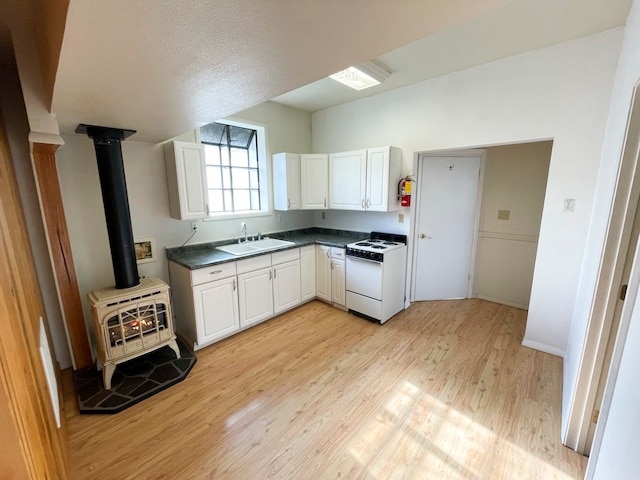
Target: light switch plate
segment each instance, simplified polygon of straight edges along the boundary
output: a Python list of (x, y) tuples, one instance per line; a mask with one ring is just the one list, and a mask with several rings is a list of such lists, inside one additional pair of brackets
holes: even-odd
[(566, 198), (564, 199), (563, 208), (563, 212), (574, 212), (575, 210), (575, 204), (576, 200), (572, 198)]

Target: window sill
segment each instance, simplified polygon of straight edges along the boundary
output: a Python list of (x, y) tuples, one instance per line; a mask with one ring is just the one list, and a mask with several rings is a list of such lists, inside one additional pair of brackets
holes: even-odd
[(260, 211), (258, 212), (246, 212), (234, 213), (220, 214), (212, 215), (203, 219), (201, 219), (205, 222), (216, 221), (241, 219), (246, 218), (265, 217), (273, 215), (273, 211)]

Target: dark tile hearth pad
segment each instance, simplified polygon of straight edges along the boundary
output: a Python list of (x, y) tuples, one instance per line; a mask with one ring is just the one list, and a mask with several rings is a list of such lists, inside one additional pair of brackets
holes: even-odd
[(140, 357), (118, 365), (112, 377), (112, 390), (104, 389), (101, 372), (94, 366), (76, 370), (73, 375), (80, 413), (85, 414), (110, 414), (117, 413), (183, 380), (188, 374), (196, 362), (196, 356), (181, 340), (177, 339), (181, 354), (181, 358), (177, 360), (171, 347), (165, 346)]

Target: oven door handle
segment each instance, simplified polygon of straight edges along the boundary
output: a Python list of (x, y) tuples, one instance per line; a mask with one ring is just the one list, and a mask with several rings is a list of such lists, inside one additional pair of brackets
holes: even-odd
[(347, 259), (355, 261), (368, 262), (368, 263), (381, 264), (382, 262), (370, 259), (368, 259), (347, 255)]

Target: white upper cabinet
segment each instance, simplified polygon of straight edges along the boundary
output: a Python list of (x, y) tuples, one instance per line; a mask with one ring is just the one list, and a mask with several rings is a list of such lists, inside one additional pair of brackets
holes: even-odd
[(365, 210), (366, 190), (367, 150), (359, 150), (355, 151), (337, 153), (329, 155), (330, 194), (330, 209), (356, 210)]
[(328, 200), (329, 194), (328, 155), (324, 154), (302, 154), (300, 157), (301, 181), (301, 209), (326, 209), (330, 206)]
[(366, 185), (367, 190), (366, 209), (370, 211), (394, 211), (399, 209), (399, 202), (397, 196), (397, 189), (401, 174), (401, 150), (396, 147), (387, 146), (367, 150), (367, 162)]
[(389, 146), (349, 152), (338, 153), (330, 155), (330, 188), (331, 208), (335, 209), (377, 211), (393, 211), (399, 209), (399, 203), (397, 199), (397, 186), (400, 179), (401, 159), (401, 150), (395, 147)]
[(164, 145), (165, 161), (166, 165), (171, 217), (180, 220), (199, 219), (208, 217), (206, 173), (206, 165), (204, 145), (200, 144), (174, 141)]
[(301, 193), (300, 182), (301, 178), (300, 173), (300, 154), (279, 153), (272, 156), (273, 164), (274, 209), (283, 211), (300, 209)]

